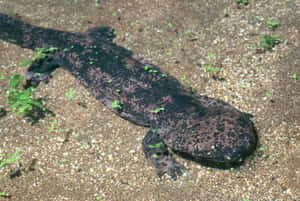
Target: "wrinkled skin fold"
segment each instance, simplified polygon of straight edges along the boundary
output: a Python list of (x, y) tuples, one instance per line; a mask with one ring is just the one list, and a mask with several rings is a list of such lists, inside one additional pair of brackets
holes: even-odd
[(47, 53), (46, 57), (35, 61), (29, 66), (26, 76), (28, 86), (37, 87), (41, 81), (50, 82), (50, 75), (56, 68), (61, 67), (75, 76), (82, 85), (86, 87), (93, 96), (112, 111), (121, 117), (128, 120), (134, 124), (150, 128), (143, 141), (142, 147), (146, 157), (157, 169), (158, 177), (168, 173), (173, 179), (180, 175), (185, 168), (174, 160), (170, 151), (207, 166), (225, 169), (238, 166), (255, 150), (258, 139), (254, 126), (248, 115), (236, 109), (230, 105), (220, 100), (194, 94), (185, 88), (172, 76), (126, 49), (117, 45), (112, 41), (113, 37), (112, 30), (107, 27), (97, 27), (89, 30), (82, 34), (38, 27), (15, 19), (0, 13), (0, 39), (29, 49), (55, 47), (59, 49)]

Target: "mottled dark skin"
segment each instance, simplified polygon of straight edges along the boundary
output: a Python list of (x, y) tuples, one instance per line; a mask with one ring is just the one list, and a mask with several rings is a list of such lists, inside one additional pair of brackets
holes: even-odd
[[(111, 31), (108, 27), (93, 28), (84, 33), (73, 33), (38, 27), (16, 20), (4, 14), (0, 14), (0, 39), (16, 44), (22, 47), (31, 49), (57, 47), (57, 51), (48, 53), (48, 57), (38, 60), (31, 64), (26, 75), (27, 83), (32, 86), (36, 87), (40, 81), (48, 81), (51, 73), (54, 69), (60, 66), (76, 77), (82, 85), (86, 87), (94, 97), (119, 116), (135, 124), (150, 128), (143, 141), (142, 145), (146, 158), (154, 164), (160, 177), (166, 173), (175, 179), (185, 168), (174, 160), (170, 150), (187, 158), (211, 167), (222, 168), (229, 168), (238, 166), (256, 149), (257, 137), (255, 129), (247, 114), (241, 112), (223, 101), (194, 94), (182, 86), (175, 78), (139, 57), (128, 50), (113, 43)], [(119, 101), (118, 105), (112, 106), (114, 101)]]

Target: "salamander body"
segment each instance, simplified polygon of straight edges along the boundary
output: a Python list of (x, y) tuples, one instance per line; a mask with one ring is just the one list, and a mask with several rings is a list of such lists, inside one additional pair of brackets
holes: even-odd
[(101, 27), (90, 29), (84, 33), (73, 33), (34, 26), (0, 13), (0, 39), (31, 49), (56, 47), (55, 51), (48, 52), (46, 57), (37, 60), (31, 64), (26, 75), (27, 82), (35, 88), (40, 81), (48, 81), (50, 75), (57, 67), (61, 67), (75, 76), (82, 85), (86, 87), (94, 97), (119, 116), (135, 124), (145, 127), (149, 127), (149, 131), (145, 136), (142, 143), (142, 147), (146, 157), (155, 166), (160, 177), (166, 173), (175, 179), (182, 174), (183, 166), (174, 160), (170, 151), (205, 165), (218, 168), (229, 168), (238, 166), (255, 150), (258, 138), (253, 124), (248, 115), (236, 109), (223, 101), (195, 94), (185, 88), (172, 76), (124, 48), (117, 45), (112, 41), (113, 35), (109, 27)]

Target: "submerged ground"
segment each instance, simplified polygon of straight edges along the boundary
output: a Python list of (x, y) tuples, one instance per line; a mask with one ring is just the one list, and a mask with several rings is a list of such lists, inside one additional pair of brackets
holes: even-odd
[[(232, 171), (207, 168), (179, 157), (175, 158), (189, 169), (183, 176), (174, 181), (166, 176), (161, 180), (157, 177), (154, 169), (146, 160), (141, 148), (141, 142), (147, 129), (136, 126), (114, 115), (91, 96), (71, 75), (60, 69), (54, 73), (52, 81), (47, 85), (42, 84), (34, 93), (35, 98), (42, 98), (44, 104), (55, 116), (46, 117), (33, 124), (9, 110), (5, 96), (9, 86), (9, 77), (18, 74), (24, 75), (26, 68), (18, 65), (22, 61), (32, 58), (36, 53), (0, 40), (0, 159), (9, 158), (19, 149), (17, 160), (0, 167), (0, 200), (250, 200), (299, 200), (299, 169), (300, 165), (299, 156), (300, 109), (300, 2), (296, 0), (287, 1), (283, 0), (273, 1), (258, 0), (238, 7), (234, 0), (223, 0), (211, 1), (197, 0), (185, 1), (167, 0), (163, 1), (113, 0), (99, 1), (98, 7), (94, 1), (60, 0), (0, 0), (0, 12), (19, 16), (22, 20), (39, 26), (74, 32), (83, 32), (89, 28), (97, 26), (112, 26), (116, 31), (116, 43), (133, 51), (176, 77), (187, 87), (191, 87), (199, 94), (224, 100), (245, 112), (252, 114), (259, 136), (259, 145), (257, 150), (246, 162), (243, 166)], [(272, 51), (261, 52), (252, 44), (259, 43), (263, 35), (275, 35), (281, 38), (281, 43), (275, 46)], [(267, 21), (275, 21), (281, 23), (273, 30), (268, 28)], [(205, 66), (211, 62), (213, 68), (218, 68), (219, 72), (210, 72)], [(58, 120), (52, 132), (48, 132), (54, 120)], [(73, 92), (73, 98), (68, 96), (67, 92)], [(214, 54), (217, 59), (212, 59), (209, 55)]]

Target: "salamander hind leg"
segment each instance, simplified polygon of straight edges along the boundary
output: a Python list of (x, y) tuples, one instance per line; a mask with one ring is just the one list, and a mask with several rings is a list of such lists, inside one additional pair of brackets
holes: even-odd
[(151, 162), (156, 168), (158, 176), (161, 177), (166, 173), (173, 179), (175, 180), (177, 177), (182, 175), (182, 170), (183, 170), (187, 169), (182, 165), (176, 162), (173, 158), (167, 147), (159, 137), (156, 133), (151, 130), (146, 134), (142, 144), (144, 153), (147, 159), (151, 161)]
[(41, 81), (45, 83), (48, 83), (51, 77), (50, 78), (51, 73), (60, 65), (51, 57), (50, 57), (46, 56), (48, 57), (38, 59), (33, 62), (29, 67), (27, 71), (25, 76), (26, 78), (26, 85), (23, 87), (27, 88), (32, 87), (36, 88), (39, 84)]
[(106, 40), (112, 41), (115, 37), (114, 30), (110, 27), (96, 27), (89, 29), (86, 31), (86, 35), (91, 39), (93, 38), (95, 40), (104, 39), (108, 39)]

